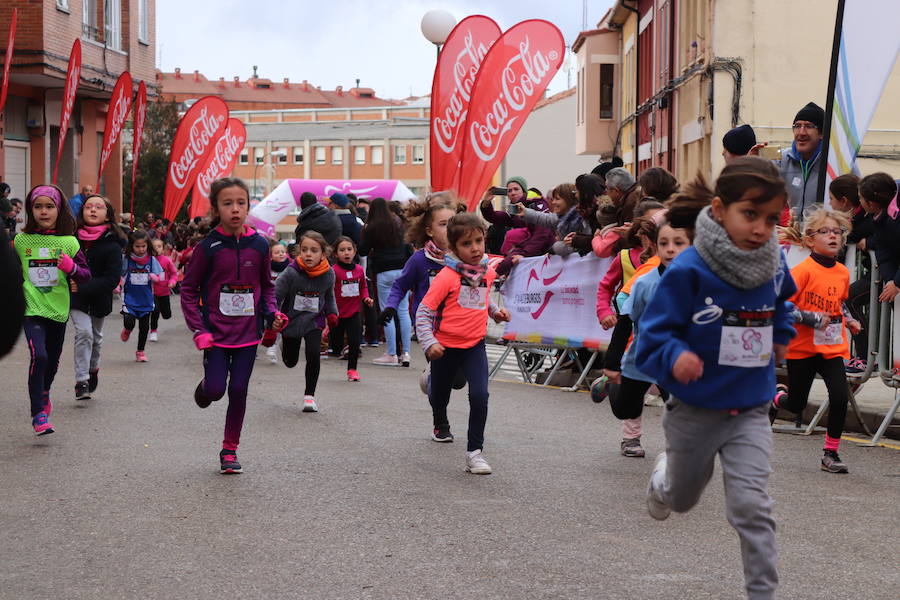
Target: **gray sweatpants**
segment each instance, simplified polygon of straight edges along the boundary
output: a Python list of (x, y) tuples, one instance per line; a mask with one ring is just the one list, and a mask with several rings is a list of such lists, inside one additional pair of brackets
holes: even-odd
[(688, 405), (674, 398), (669, 398), (663, 420), (667, 457), (666, 482), (658, 488), (659, 498), (677, 512), (686, 512), (696, 504), (713, 473), (714, 461), (717, 453), (723, 470), (727, 519), (740, 536), (745, 582), (748, 598), (752, 600), (773, 599), (778, 582), (775, 522), (772, 513), (772, 501), (767, 491), (772, 443), (772, 435), (767, 404), (735, 414)]
[(70, 319), (74, 328), (74, 366), (76, 382), (83, 382), (88, 380), (90, 371), (98, 370), (100, 361), (100, 354), (103, 336), (102, 331), (104, 317), (94, 317), (74, 308), (70, 313)]

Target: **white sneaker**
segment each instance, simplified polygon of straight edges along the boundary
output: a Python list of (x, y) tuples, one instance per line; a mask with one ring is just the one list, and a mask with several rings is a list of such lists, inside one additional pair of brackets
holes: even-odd
[(380, 366), (389, 366), (396, 367), (400, 364), (396, 355), (392, 355), (385, 353), (380, 357), (373, 360), (372, 364)]
[(148, 340), (152, 342), (158, 342), (158, 335), (156, 331), (151, 331), (148, 336)]
[(266, 349), (266, 355), (272, 364), (277, 364), (278, 360), (276, 347), (274, 345)]
[(303, 399), (303, 403), (302, 412), (318, 412), (318, 407), (316, 401), (314, 397), (310, 395), (305, 395)]
[(419, 380), (420, 389), (424, 395), (428, 396), (428, 386), (431, 370), (430, 363), (426, 363), (425, 369), (421, 373)]
[(657, 520), (663, 520), (667, 519), (671, 512), (671, 508), (659, 499), (657, 491), (665, 481), (667, 460), (666, 453), (664, 452), (658, 455), (648, 484), (647, 495), (647, 505), (650, 516)]
[(466, 472), (477, 474), (491, 474), (492, 470), (490, 466), (483, 457), (481, 449), (468, 452), (466, 452)]
[(411, 358), (409, 353), (404, 353), (400, 356), (399, 360), (403, 367), (408, 367), (410, 366)]

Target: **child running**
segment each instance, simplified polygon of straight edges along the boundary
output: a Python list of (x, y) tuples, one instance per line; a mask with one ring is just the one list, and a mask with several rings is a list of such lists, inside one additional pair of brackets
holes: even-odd
[(55, 432), (49, 420), (52, 409), (50, 390), (58, 368), (70, 311), (70, 280), (81, 286), (91, 278), (90, 270), (75, 234), (76, 225), (64, 196), (58, 187), (51, 185), (38, 185), (30, 191), (25, 200), (26, 223), (24, 229), (14, 238), (14, 247), (21, 263), (26, 308), (23, 326), (30, 353), (28, 384), (33, 432), (38, 436)]
[(644, 309), (636, 351), (636, 367), (671, 393), (663, 418), (667, 450), (658, 456), (647, 490), (648, 511), (654, 519), (665, 520), (672, 510), (685, 513), (697, 503), (712, 474), (717, 453), (724, 476), (727, 519), (740, 536), (746, 591), (750, 599), (773, 599), (778, 582), (775, 525), (767, 485), (771, 467), (772, 433), (767, 414), (775, 381), (774, 358), (783, 358), (794, 332), (787, 300), (797, 291), (773, 233), (787, 200), (786, 186), (775, 166), (761, 158), (738, 158), (724, 167), (712, 192), (701, 176), (685, 192), (699, 201), (712, 201), (697, 217), (694, 245), (683, 252), (659, 280), (654, 300)]
[(431, 382), (429, 398), (433, 413), (434, 436), (447, 436), (450, 432), (447, 410), (453, 380), (458, 369), (464, 370), (468, 384), (470, 408), (465, 471), (476, 474), (490, 474), (492, 469), (483, 456), (484, 432), (488, 409), (488, 367), (484, 341), (488, 315), (498, 323), (511, 319), (508, 312), (493, 305), (489, 299), (489, 291), (496, 276), (494, 269), (489, 267), (485, 249), (485, 228), (480, 218), (472, 213), (459, 213), (450, 219), (447, 227), (448, 251), (444, 256), (445, 266), (434, 279), (416, 313), (416, 329), (419, 341), (431, 363)]
[(277, 330), (285, 325), (284, 315), (276, 313), (269, 261), (269, 247), (265, 239), (245, 224), (249, 208), (249, 187), (239, 178), (221, 178), (212, 183), (210, 189), (211, 211), (220, 223), (196, 247), (181, 287), (181, 306), (187, 326), (193, 333), (195, 346), (204, 353), (204, 376), (195, 389), (194, 398), (198, 407), (205, 408), (228, 393), (228, 404), (222, 448), (219, 454), (221, 474), (239, 473), (243, 471), (237, 455), (245, 412), (249, 382), (253, 369), (257, 346), (262, 337), (264, 327)]
[(99, 381), (100, 355), (103, 337), (102, 329), (105, 317), (113, 311), (113, 291), (118, 287), (122, 271), (123, 257), (122, 253), (126, 240), (123, 232), (116, 224), (115, 209), (108, 200), (98, 195), (90, 195), (85, 199), (77, 218), (78, 226), (76, 234), (80, 242), (92, 275), (90, 280), (81, 284), (70, 282), (73, 292), (71, 298), (71, 319), (74, 329), (75, 400), (89, 400), (98, 387)]
[(164, 279), (163, 270), (155, 256), (155, 252), (148, 234), (145, 230), (135, 230), (129, 236), (122, 274), (124, 278), (123, 295), (123, 327), (120, 337), (123, 342), (128, 340), (137, 323), (139, 331), (137, 350), (135, 354), (136, 362), (147, 362), (145, 349), (149, 331), (151, 315), (155, 309), (153, 285)]
[[(289, 265), (291, 261), (286, 246), (279, 241), (270, 240), (271, 278), (273, 285), (277, 278)], [(277, 364), (278, 360), (277, 355), (277, 344), (274, 343), (266, 349), (266, 354), (271, 364)]]
[(348, 364), (347, 375), (348, 381), (355, 382), (361, 381), (357, 370), (362, 332), (361, 310), (363, 305), (372, 306), (374, 302), (369, 295), (364, 271), (361, 265), (355, 263), (356, 246), (352, 239), (346, 236), (340, 236), (335, 244), (336, 262), (333, 267), (334, 275), (334, 294), (339, 318), (337, 324), (330, 329), (329, 337), (337, 341), (337, 347), (341, 347), (345, 334), (348, 341)]
[(287, 367), (292, 368), (298, 363), (301, 343), (305, 343), (305, 387), (302, 412), (318, 412), (319, 408), (315, 396), (315, 392), (320, 371), (320, 348), (323, 330), (326, 322), (332, 331), (338, 324), (338, 311), (334, 295), (335, 275), (327, 259), (329, 248), (323, 236), (315, 231), (307, 231), (297, 240), (299, 255), (282, 273), (275, 282), (275, 294), (278, 308), (291, 320), (282, 333), (282, 360)]
[(152, 245), (156, 259), (163, 271), (163, 275), (158, 281), (154, 281), (152, 285), (154, 297), (154, 309), (151, 314), (149, 341), (158, 342), (158, 325), (160, 316), (167, 321), (172, 316), (170, 299), (172, 291), (178, 283), (178, 271), (170, 257), (165, 254), (165, 244), (162, 239), (152, 239)]
[(775, 394), (772, 415), (780, 408), (796, 413), (802, 413), (806, 406), (810, 389), (817, 373), (821, 375), (827, 388), (829, 402), (827, 432), (825, 438), (821, 469), (833, 473), (848, 473), (848, 468), (840, 459), (838, 452), (849, 400), (844, 360), (849, 358), (849, 346), (845, 327), (849, 327), (853, 333), (860, 331), (860, 324), (851, 318), (845, 322), (843, 304), (849, 293), (849, 270), (835, 259), (843, 247), (850, 227), (850, 222), (844, 213), (819, 208), (804, 219), (803, 244), (811, 250), (811, 255), (790, 271), (798, 290), (791, 300), (800, 316), (796, 336), (789, 345), (787, 354), (788, 388), (787, 394)]

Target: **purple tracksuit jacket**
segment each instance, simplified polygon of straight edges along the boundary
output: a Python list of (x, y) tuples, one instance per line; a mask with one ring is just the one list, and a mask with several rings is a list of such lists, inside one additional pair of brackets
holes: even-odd
[(410, 291), (412, 292), (411, 301), (411, 307), (412, 315), (415, 315), (419, 305), (430, 287), (431, 280), (443, 269), (444, 265), (433, 261), (426, 256), (424, 250), (420, 249), (414, 253), (406, 263), (400, 275), (393, 283), (385, 306), (396, 310), (403, 295)]

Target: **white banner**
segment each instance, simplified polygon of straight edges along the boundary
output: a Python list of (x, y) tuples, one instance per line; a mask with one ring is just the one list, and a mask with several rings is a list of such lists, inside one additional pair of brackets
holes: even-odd
[(606, 349), (612, 330), (603, 331), (596, 316), (596, 300), (598, 285), (608, 269), (612, 259), (600, 259), (591, 254), (584, 257), (573, 254), (566, 257), (552, 255), (524, 258), (511, 271), (501, 290), (505, 306), (513, 318), (506, 325), (504, 339), (535, 344)]

